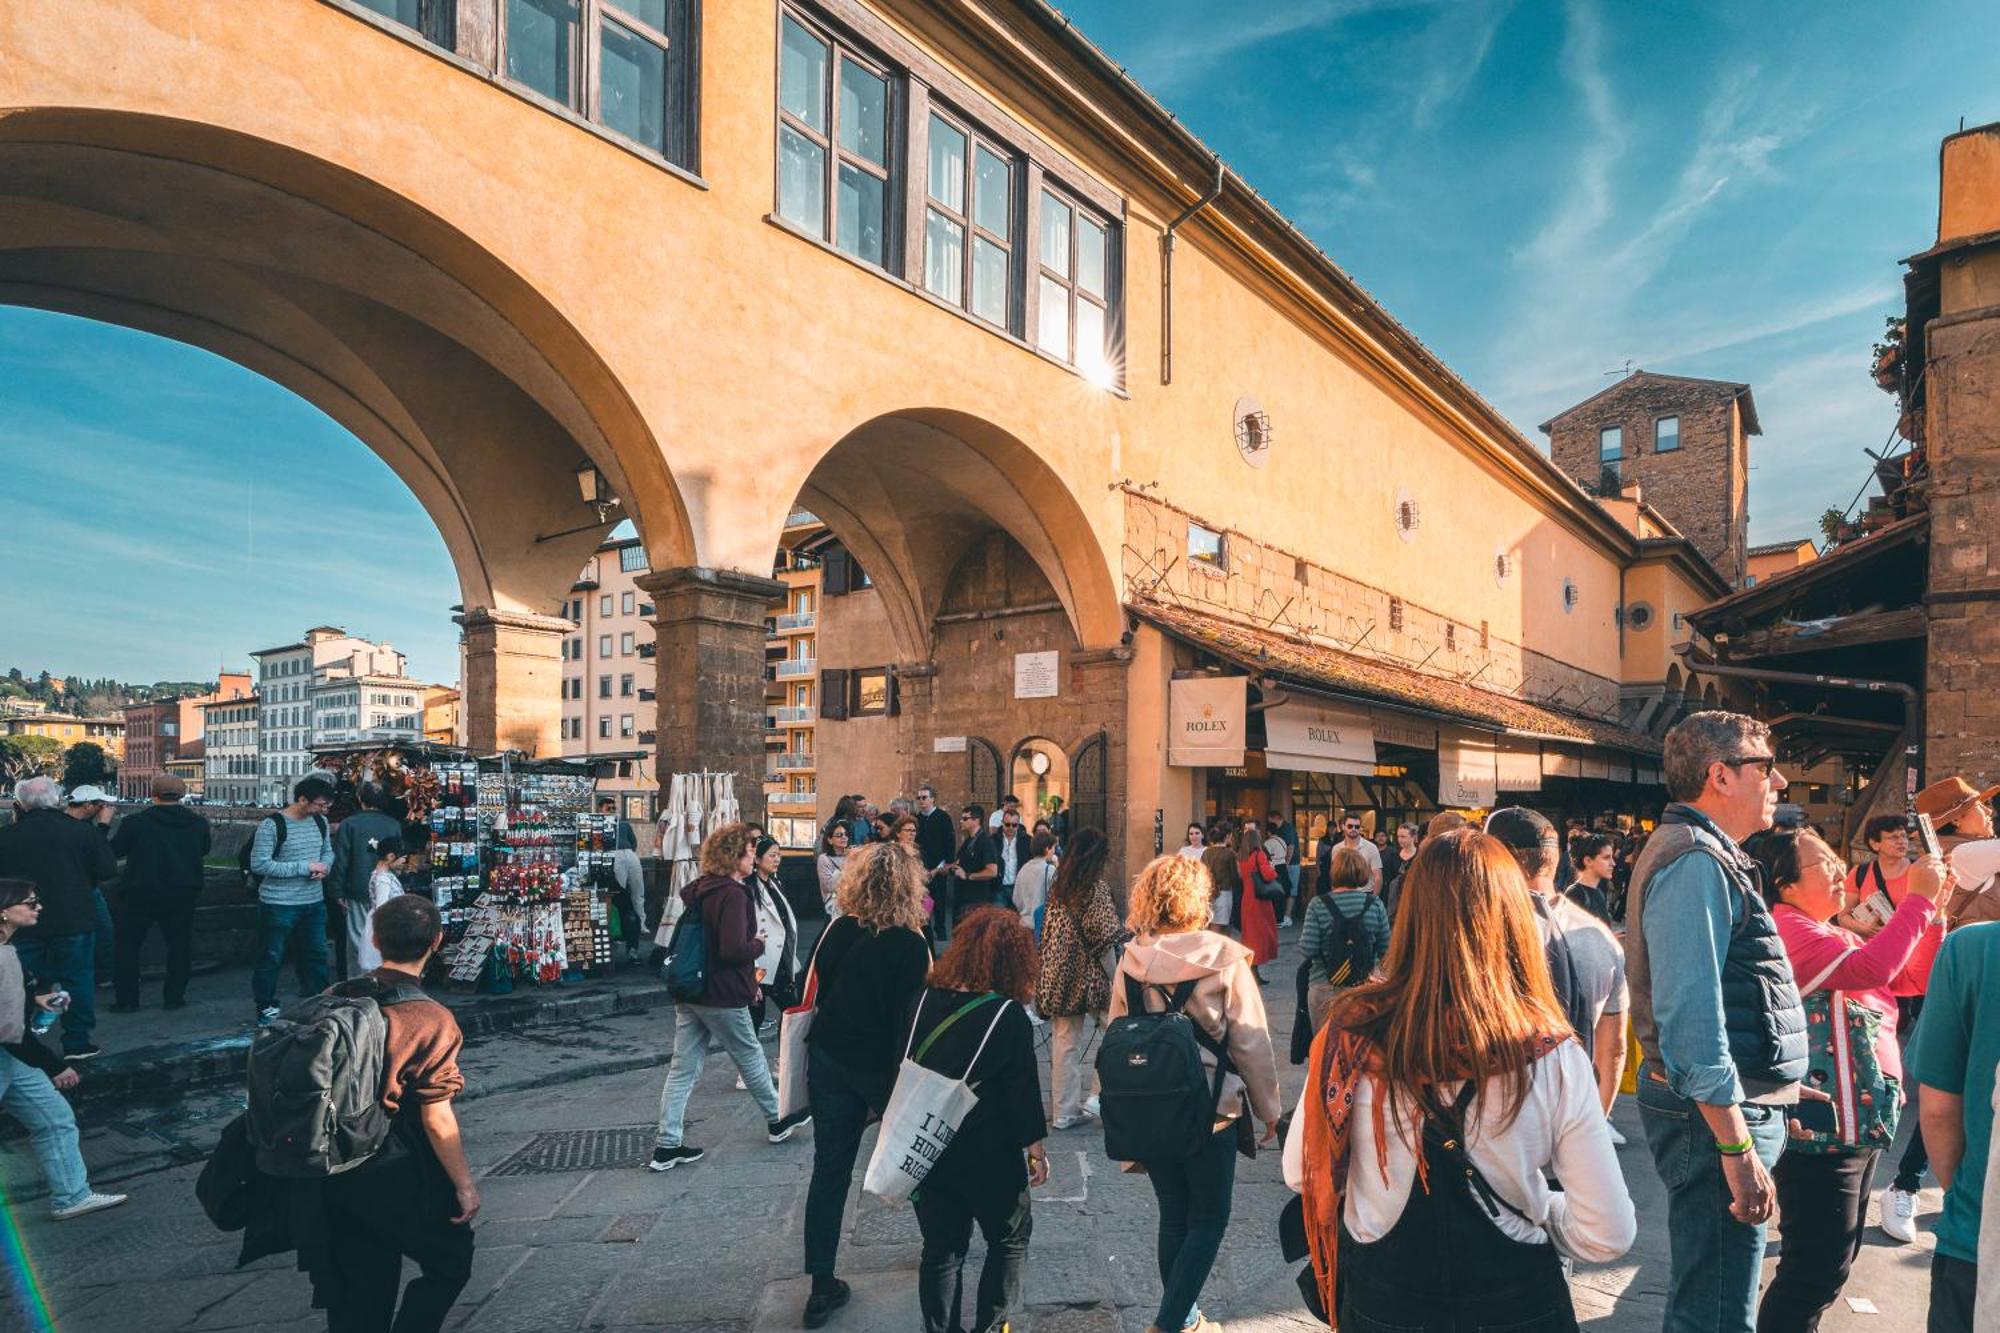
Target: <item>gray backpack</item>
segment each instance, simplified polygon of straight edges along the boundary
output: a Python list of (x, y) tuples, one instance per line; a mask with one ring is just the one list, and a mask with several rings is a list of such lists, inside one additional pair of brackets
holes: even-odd
[(382, 1012), (387, 1006), (428, 998), (413, 984), (386, 985), (372, 978), (360, 978), (294, 1004), (256, 1035), (248, 1055), (248, 1135), (260, 1171), (275, 1177), (309, 1179), (336, 1175), (364, 1163), (381, 1150), (389, 1134), (392, 1119), (384, 1106), (386, 1028)]

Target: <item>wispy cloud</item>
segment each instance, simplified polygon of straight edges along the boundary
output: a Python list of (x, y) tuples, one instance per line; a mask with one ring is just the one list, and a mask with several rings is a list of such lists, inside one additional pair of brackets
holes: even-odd
[(1131, 48), (1129, 67), (1155, 95), (1182, 92), (1205, 76), (1227, 69), (1234, 58), (1278, 39), (1329, 27), (1372, 12), (1429, 8), (1448, 0), (1266, 0), (1257, 6), (1232, 6), (1228, 24), (1164, 21), (1155, 24), (1155, 36)]

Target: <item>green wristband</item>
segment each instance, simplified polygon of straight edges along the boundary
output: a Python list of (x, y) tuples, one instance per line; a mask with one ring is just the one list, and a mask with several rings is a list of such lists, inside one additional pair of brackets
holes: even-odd
[(1744, 1155), (1754, 1148), (1754, 1139), (1746, 1138), (1739, 1143), (1727, 1143), (1717, 1140), (1715, 1145), (1719, 1153), (1730, 1156)]

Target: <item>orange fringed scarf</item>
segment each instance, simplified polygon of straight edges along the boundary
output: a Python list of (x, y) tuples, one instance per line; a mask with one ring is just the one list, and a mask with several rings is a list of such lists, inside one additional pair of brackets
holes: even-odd
[[(1378, 1051), (1360, 1035), (1328, 1023), (1314, 1036), (1309, 1061), (1312, 1084), (1322, 1095), (1304, 1103), (1303, 1190), (1304, 1227), (1314, 1273), (1329, 1327), (1338, 1330), (1337, 1287), (1340, 1227), (1351, 1136), (1351, 1117), (1363, 1078), (1375, 1082), (1372, 1116), (1378, 1170), (1387, 1184), (1387, 1091)], [(1539, 1035), (1527, 1041), (1525, 1054), (1531, 1063), (1573, 1036), (1566, 1032)], [(1416, 1155), (1421, 1187), (1429, 1189), (1423, 1154)]]

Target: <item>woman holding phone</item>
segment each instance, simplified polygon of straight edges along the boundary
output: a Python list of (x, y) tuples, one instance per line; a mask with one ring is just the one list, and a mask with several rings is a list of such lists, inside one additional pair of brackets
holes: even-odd
[[(1808, 1333), (1839, 1295), (1861, 1244), (1871, 1181), (1883, 1150), (1893, 1139), (1903, 1093), (1897, 1034), (1898, 1004), (1890, 983), (1902, 973), (1937, 912), (1937, 900), (1952, 878), (1941, 858), (1927, 855), (1911, 863), (1905, 892), (1888, 923), (1867, 941), (1832, 920), (1847, 905), (1846, 866), (1836, 852), (1811, 831), (1773, 831), (1756, 835), (1744, 846), (1763, 869), (1764, 892), (1807, 1008), (1809, 1026), (1823, 1013), (1829, 1036), (1813, 1031), (1807, 1086), (1816, 1093), (1788, 1111), (1791, 1140), (1774, 1170), (1782, 1243), (1778, 1266), (1759, 1307), (1757, 1333)], [(1858, 1026), (1874, 1033), (1868, 1049), (1837, 1063), (1831, 1055), (1833, 1026), (1852, 1035)]]

